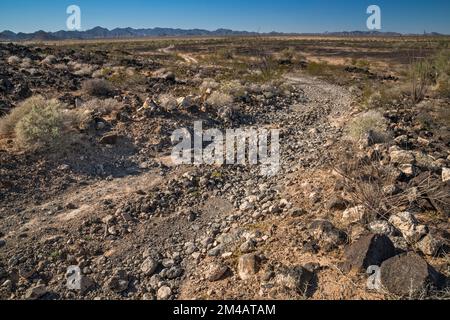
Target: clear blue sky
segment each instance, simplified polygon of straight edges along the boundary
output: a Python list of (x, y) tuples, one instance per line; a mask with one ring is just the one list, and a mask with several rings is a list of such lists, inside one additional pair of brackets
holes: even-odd
[(211, 30), (219, 28), (253, 31), (310, 32), (366, 30), (367, 7), (372, 4), (380, 5), (382, 12), (382, 31), (394, 31), (408, 33), (421, 33), (425, 30), (429, 32), (433, 31), (450, 34), (450, 0), (313, 0), (160, 0), (128, 0), (124, 1), (114, 0), (107, 1), (99, 0), (0, 0), (0, 31), (8, 29), (13, 31), (31, 32), (39, 30), (54, 31), (66, 29), (66, 9), (68, 5), (75, 4), (80, 6), (82, 11), (82, 26), (84, 30), (97, 26), (109, 28), (122, 27), (147, 28), (153, 27), (198, 28)]

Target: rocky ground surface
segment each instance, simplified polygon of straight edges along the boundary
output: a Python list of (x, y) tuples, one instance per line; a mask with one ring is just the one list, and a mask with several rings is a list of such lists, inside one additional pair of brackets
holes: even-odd
[[(6, 299), (377, 299), (405, 297), (448, 297), (446, 279), (450, 273), (448, 256), (449, 240), (449, 143), (447, 130), (434, 134), (417, 127), (409, 110), (398, 108), (385, 113), (395, 137), (389, 142), (376, 144), (370, 136), (357, 147), (345, 140), (345, 124), (355, 115), (356, 105), (352, 90), (303, 75), (288, 75), (283, 80), (292, 86), (289, 92), (270, 91), (248, 94), (238, 105), (237, 111), (213, 115), (198, 109), (169, 112), (137, 112), (143, 102), (140, 96), (122, 90), (114, 98), (125, 105), (116, 119), (93, 119), (107, 124), (62, 155), (25, 154), (11, 151), (9, 139), (3, 139), (0, 151), (0, 297)], [(192, 126), (194, 120), (203, 120), (205, 128), (276, 128), (281, 130), (281, 171), (273, 177), (261, 175), (259, 166), (174, 166), (170, 160), (172, 130)], [(43, 50), (11, 45), (1, 49), (0, 80), (1, 102), (6, 110), (33, 93), (44, 93), (47, 87), (64, 93), (60, 98), (76, 105), (75, 96), (69, 93), (78, 90), (83, 77), (40, 64), (33, 75), (28, 68), (3, 63), (10, 54), (37, 60)], [(369, 208), (365, 197), (356, 197), (360, 181), (372, 181), (379, 186), (380, 208)], [(65, 58), (102, 65), (102, 53), (87, 56), (74, 52), (63, 52), (55, 55), (63, 63)], [(167, 76), (149, 79), (148, 85), (156, 90), (187, 83)], [(72, 270), (79, 270), (80, 287), (72, 290), (67, 285)], [(372, 277), (365, 272), (369, 266), (379, 266)], [(138, 69), (155, 68), (135, 60)], [(187, 64), (198, 62), (184, 55)]]

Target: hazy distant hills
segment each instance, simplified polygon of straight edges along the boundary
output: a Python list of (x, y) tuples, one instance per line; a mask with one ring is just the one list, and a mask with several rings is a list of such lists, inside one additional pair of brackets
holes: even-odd
[[(172, 37), (195, 36), (238, 36), (261, 35), (318, 35), (341, 36), (402, 36), (402, 33), (372, 31), (330, 32), (319, 34), (308, 34), (280, 33), (276, 32), (268, 33), (261, 33), (242, 31), (235, 31), (227, 29), (218, 29), (214, 31), (210, 31), (201, 29), (184, 29), (162, 28), (137, 29), (129, 28), (118, 28), (111, 30), (100, 27), (96, 27), (92, 29), (84, 31), (68, 31), (46, 32), (41, 30), (33, 33), (16, 33), (7, 30), (0, 33), (0, 40), (7, 41), (30, 41), (34, 40), (39, 41), (64, 40), (102, 39), (138, 38), (147, 37)], [(434, 33), (428, 33), (429, 36), (437, 36), (442, 34)]]

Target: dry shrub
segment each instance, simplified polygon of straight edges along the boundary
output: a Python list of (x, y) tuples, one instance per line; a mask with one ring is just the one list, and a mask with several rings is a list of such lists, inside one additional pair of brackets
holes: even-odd
[(119, 111), (123, 105), (119, 102), (114, 99), (108, 99), (104, 100), (98, 99), (93, 99), (83, 103), (80, 107), (74, 110), (70, 110), (71, 118), (73, 122), (73, 126), (77, 128), (82, 129), (86, 128), (89, 123), (94, 115), (100, 117), (104, 117), (111, 114), (116, 111)]
[(219, 107), (230, 106), (232, 105), (234, 100), (232, 96), (215, 90), (207, 100), (208, 104), (214, 107)]
[(243, 86), (239, 80), (232, 80), (222, 84), (220, 92), (230, 95), (235, 98), (240, 98), (246, 95), (246, 88), (244, 85)]
[(21, 65), (20, 63), (21, 68), (25, 68), (26, 69), (31, 67), (33, 62), (30, 58), (24, 58), (22, 61)]
[(0, 135), (12, 135), (18, 122), (27, 114), (30, 112), (33, 107), (42, 103), (42, 97), (36, 96), (28, 99), (23, 102), (18, 106), (10, 111), (10, 113), (0, 119)]
[(209, 89), (214, 90), (219, 88), (220, 86), (220, 84), (213, 79), (207, 78), (208, 79), (204, 79), (202, 84), (200, 86), (200, 90), (203, 92), (207, 91)]
[(16, 65), (20, 63), (21, 63), (22, 60), (19, 57), (15, 56), (10, 56), (7, 60), (8, 64), (12, 65)]
[(51, 65), (55, 64), (57, 60), (55, 56), (53, 55), (49, 55), (42, 60), (42, 64)]
[(368, 213), (370, 217), (388, 219), (391, 213), (399, 208), (403, 203), (398, 194), (387, 194), (384, 187), (395, 185), (396, 181), (396, 173), (389, 167), (380, 165), (378, 159), (372, 160), (355, 157), (354, 153), (349, 153), (343, 154), (341, 153), (335, 156), (341, 159), (341, 164), (334, 169), (338, 172), (343, 179), (345, 192), (349, 197), (353, 205), (363, 206)]
[(354, 141), (358, 141), (366, 136), (370, 133), (376, 138), (376, 140), (381, 142), (387, 140), (388, 136), (386, 133), (387, 124), (386, 120), (381, 113), (373, 110), (371, 110), (358, 116), (350, 122), (347, 128), (348, 134)]
[(82, 90), (87, 94), (96, 97), (109, 97), (113, 95), (114, 95), (114, 89), (110, 82), (107, 81), (102, 79), (91, 79), (84, 82), (83, 82), (82, 86)]
[(170, 94), (164, 94), (160, 95), (158, 100), (159, 100), (160, 105), (167, 111), (172, 111), (176, 109), (178, 105), (177, 99), (172, 95)]
[(409, 68), (409, 75), (411, 83), (411, 96), (412, 104), (415, 105), (423, 100), (429, 87), (432, 83), (432, 80), (430, 76), (432, 72), (432, 67), (431, 63), (427, 60), (423, 59), (419, 59), (411, 64)]

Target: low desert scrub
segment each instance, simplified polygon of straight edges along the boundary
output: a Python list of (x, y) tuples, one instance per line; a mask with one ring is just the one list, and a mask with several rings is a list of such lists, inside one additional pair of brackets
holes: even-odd
[(93, 99), (83, 103), (81, 107), (76, 110), (87, 111), (100, 116), (105, 116), (110, 114), (114, 111), (115, 111), (119, 110), (122, 106), (122, 104), (116, 100), (111, 98), (109, 99), (104, 99), (106, 100), (98, 99)]
[(41, 62), (43, 64), (47, 65), (51, 65), (55, 64), (57, 60), (55, 56), (53, 55), (49, 55), (45, 57)]
[(48, 100), (40, 96), (35, 96), (26, 100), (20, 105), (13, 110), (10, 114), (0, 120), (0, 131), (2, 134), (15, 135), (15, 142), (18, 147), (24, 149), (33, 149), (47, 147), (58, 147), (66, 138), (65, 133), (71, 120), (63, 111), (64, 106), (58, 100)]
[(232, 81), (225, 82), (225, 83), (221, 85), (221, 87), (220, 91), (223, 93), (230, 95), (235, 98), (240, 98), (246, 95), (246, 86), (242, 85), (240, 81), (236, 80), (232, 80)]
[(137, 72), (133, 69), (131, 68), (127, 68), (129, 69), (123, 69), (117, 70), (108, 77), (108, 80), (115, 85), (119, 87), (125, 87), (141, 85), (145, 84), (147, 80), (145, 76)]
[[(375, 159), (371, 163), (362, 161), (352, 152), (341, 153), (334, 155), (339, 159), (341, 164), (335, 167), (334, 169), (342, 179), (346, 196), (351, 200), (352, 206), (362, 206), (368, 214), (367, 217), (371, 220), (379, 218), (388, 220), (390, 215), (408, 200), (404, 195), (394, 194), (387, 194), (384, 187), (395, 185), (396, 181), (396, 176), (388, 167), (380, 165), (380, 159)], [(372, 221), (364, 221), (367, 223)]]
[(219, 107), (230, 106), (233, 104), (234, 100), (232, 96), (228, 94), (217, 91), (214, 91), (209, 97), (206, 102), (210, 105), (214, 107)]
[(85, 129), (91, 120), (94, 115), (98, 117), (104, 117), (110, 115), (114, 112), (119, 111), (122, 107), (121, 103), (114, 99), (104, 99), (106, 100), (98, 99), (93, 99), (83, 103), (79, 108), (69, 111), (73, 126), (79, 129)]
[(411, 101), (414, 106), (418, 103), (423, 100), (426, 94), (429, 87), (432, 83), (431, 75), (432, 73), (432, 64), (428, 60), (424, 59), (418, 59), (410, 65), (409, 70), (409, 75), (411, 86)]
[(220, 84), (216, 81), (213, 79), (207, 78), (206, 80), (205, 78), (200, 86), (200, 90), (201, 92), (205, 92), (209, 89), (211, 90), (215, 90), (219, 88), (220, 86)]
[(72, 69), (73, 70), (73, 74), (79, 76), (83, 77), (87, 76), (90, 77), (97, 68), (98, 67), (88, 64), (79, 63), (75, 62), (71, 62), (73, 63), (69, 63), (69, 65)]
[(16, 65), (21, 63), (22, 60), (19, 57), (15, 56), (10, 56), (7, 60), (8, 64), (12, 65)]
[(361, 114), (351, 121), (347, 128), (348, 134), (352, 140), (357, 141), (365, 137), (370, 133), (373, 135), (376, 140), (381, 142), (386, 140), (388, 136), (387, 136), (386, 132), (387, 124), (386, 120), (380, 112), (374, 111), (372, 110)]
[(167, 111), (172, 111), (176, 109), (178, 105), (177, 99), (172, 95), (170, 94), (163, 94), (159, 96), (159, 102), (162, 108)]
[(363, 108), (368, 110), (377, 109), (388, 109), (391, 105), (396, 103), (402, 101), (403, 98), (408, 96), (409, 90), (407, 85), (397, 84), (394, 86), (388, 86), (383, 85), (378, 87), (371, 83), (367, 83), (364, 87), (362, 91), (362, 95), (361, 100)]
[(83, 83), (82, 86), (82, 90), (87, 94), (91, 96), (98, 97), (109, 97), (113, 95), (114, 93), (114, 89), (110, 82), (107, 81), (102, 79), (91, 79), (93, 80), (88, 80)]
[(22, 69), (23, 68), (26, 69), (31, 68), (33, 61), (29, 58), (24, 58), (21, 63), (20, 65)]
[(41, 98), (42, 97), (36, 96), (30, 98), (15, 108), (10, 111), (10, 113), (0, 119), (0, 135), (13, 135), (15, 128), (17, 124), (25, 115), (29, 113), (34, 106), (42, 103)]

